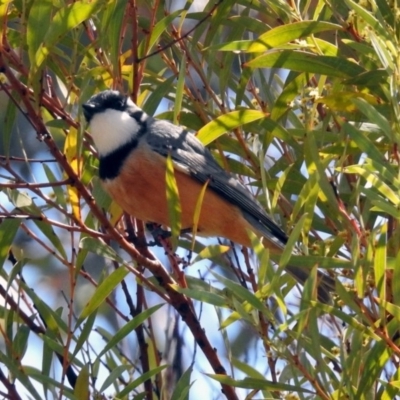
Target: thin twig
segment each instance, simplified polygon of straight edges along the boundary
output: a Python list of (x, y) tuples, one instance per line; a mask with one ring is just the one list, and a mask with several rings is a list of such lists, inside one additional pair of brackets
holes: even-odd
[(5, 188), (16, 189), (21, 188), (29, 190), (30, 189), (53, 187), (69, 185), (73, 182), (69, 179), (69, 178), (62, 181), (56, 182), (33, 183), (27, 182), (11, 183), (7, 183), (1, 182), (0, 184), (0, 188)]
[(151, 53), (148, 54), (141, 58), (135, 59), (134, 61), (135, 63), (139, 63), (146, 59), (165, 51), (167, 49), (171, 47), (175, 44), (181, 41), (187, 37), (209, 18), (210, 18), (213, 13), (217, 8), (223, 1), (224, 0), (219, 0), (210, 10), (196, 25), (183, 35), (178, 37), (163, 47), (160, 48)]

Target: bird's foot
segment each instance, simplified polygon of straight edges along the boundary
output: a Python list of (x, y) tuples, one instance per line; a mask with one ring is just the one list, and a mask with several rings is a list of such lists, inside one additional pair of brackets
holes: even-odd
[[(164, 229), (161, 225), (154, 223), (148, 223), (147, 222), (146, 227), (153, 237), (154, 240), (149, 242), (147, 246), (158, 246), (162, 247), (162, 245), (161, 240), (170, 238), (172, 235), (171, 231)], [(192, 228), (185, 228), (180, 231), (180, 235), (183, 235), (188, 233), (192, 233)]]
[(164, 228), (160, 225), (155, 223), (148, 223), (147, 222), (146, 227), (151, 234), (154, 240), (149, 242), (148, 241), (148, 246), (157, 246), (162, 247), (162, 245), (161, 241), (170, 237), (171, 237), (171, 232), (167, 230), (163, 229)]

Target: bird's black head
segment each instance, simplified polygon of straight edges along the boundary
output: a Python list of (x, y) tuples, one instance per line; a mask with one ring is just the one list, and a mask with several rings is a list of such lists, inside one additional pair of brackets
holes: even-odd
[(103, 112), (108, 109), (113, 109), (119, 111), (125, 111), (127, 108), (127, 102), (129, 97), (124, 95), (117, 91), (109, 90), (105, 90), (91, 97), (86, 103), (82, 104), (83, 111), (86, 121), (89, 122), (95, 114)]

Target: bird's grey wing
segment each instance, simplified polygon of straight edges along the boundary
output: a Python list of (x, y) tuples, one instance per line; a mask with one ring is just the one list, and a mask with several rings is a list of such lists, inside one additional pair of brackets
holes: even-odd
[(146, 140), (153, 150), (165, 157), (170, 154), (174, 162), (176, 163), (201, 183), (208, 182), (208, 187), (213, 190), (232, 204), (240, 208), (245, 219), (259, 232), (269, 240), (275, 243), (281, 248), (287, 243), (287, 236), (271, 219), (260, 205), (240, 182), (227, 172), (217, 163), (208, 149), (191, 133), (166, 121), (157, 120), (153, 120), (147, 131)]

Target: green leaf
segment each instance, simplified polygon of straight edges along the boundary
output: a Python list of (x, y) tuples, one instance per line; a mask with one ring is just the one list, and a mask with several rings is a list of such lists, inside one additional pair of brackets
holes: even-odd
[(231, 361), (233, 366), (239, 370), (243, 372), (248, 376), (252, 378), (263, 379), (264, 379), (264, 375), (254, 367), (249, 365), (234, 357), (232, 357)]
[(28, 341), (29, 337), (31, 331), (29, 327), (24, 325), (20, 325), (22, 326), (19, 326), (15, 336), (13, 339), (12, 343), (13, 349), (13, 356), (14, 356), (19, 359), (22, 360), (25, 354), (28, 345)]
[(65, 243), (64, 245), (59, 235), (57, 235), (53, 228), (51, 224), (50, 224), (45, 221), (35, 219), (33, 220), (35, 224), (40, 230), (49, 240), (54, 247), (59, 253), (60, 255), (63, 259), (67, 259), (66, 251), (64, 247)]
[(60, 317), (55, 310), (54, 310), (44, 301), (40, 298), (34, 290), (27, 286), (23, 285), (24, 289), (29, 296), (32, 300), (46, 326), (48, 336), (51, 331), (51, 336), (59, 338), (61, 337), (61, 331), (65, 333), (69, 331), (66, 324)]
[(86, 363), (79, 373), (74, 389), (74, 394), (78, 400), (85, 400), (89, 399), (90, 394), (89, 385), (89, 377), (90, 379), (89, 371), (90, 365)]
[(178, 240), (181, 230), (181, 216), (182, 210), (180, 200), (178, 187), (174, 171), (174, 164), (169, 153), (166, 160), (166, 194), (167, 200), (169, 221), (172, 235), (173, 248), (176, 249)]
[(225, 278), (218, 274), (212, 271), (210, 271), (213, 276), (232, 292), (232, 294), (242, 301), (246, 301), (255, 309), (263, 312), (266, 308), (265, 304), (254, 294), (250, 292), (247, 288), (245, 288), (238, 283), (232, 281), (232, 280)]
[(8, 189), (7, 191), (8, 197), (9, 195), (10, 200), (15, 207), (18, 208), (30, 207), (33, 203), (32, 199), (26, 192), (14, 189)]
[(382, 340), (378, 340), (380, 341), (374, 342), (374, 345), (370, 351), (363, 364), (362, 373), (360, 378), (357, 392), (354, 398), (357, 399), (363, 399), (365, 393), (368, 393), (370, 388), (375, 384), (382, 372), (385, 367), (391, 356), (391, 352), (388, 347), (386, 341)]
[[(50, 376), (51, 374), (51, 370), (54, 358), (54, 352), (44, 343), (43, 342), (42, 363), (42, 368), (41, 373), (45, 376)], [(49, 386), (48, 382), (43, 382), (43, 392), (45, 393), (49, 390)]]
[(270, 117), (272, 121), (277, 121), (290, 109), (290, 105), (293, 100), (301, 93), (302, 89), (307, 81), (307, 73), (299, 74), (296, 72), (290, 72), (281, 93), (277, 98), (272, 108)]
[(128, 371), (131, 367), (130, 365), (119, 365), (112, 369), (112, 371), (107, 376), (103, 383), (103, 384), (98, 392), (102, 393), (120, 377), (124, 372)]
[(102, 239), (89, 237), (85, 237), (80, 241), (79, 248), (87, 250), (102, 257), (115, 261), (119, 263), (123, 263), (122, 259), (108, 244), (104, 243)]
[(197, 138), (205, 145), (207, 145), (212, 142), (225, 133), (245, 124), (256, 121), (267, 117), (262, 111), (248, 109), (244, 109), (242, 110), (236, 110), (222, 115), (213, 120), (199, 130), (197, 134)]
[[(351, 269), (354, 266), (351, 260), (342, 259), (338, 258), (329, 258), (325, 256), (315, 256), (311, 255), (307, 256), (301, 255), (302, 256), (296, 255), (291, 255), (288, 264), (290, 265), (294, 265), (305, 268), (311, 268), (318, 264), (322, 269), (337, 268)], [(271, 258), (275, 259), (275, 256), (271, 255)]]
[[(206, 36), (204, 40), (204, 46), (207, 47), (215, 38), (219, 36), (217, 32), (221, 29), (221, 27), (229, 16), (231, 15), (232, 8), (236, 5), (237, 1), (235, 0), (225, 0), (220, 2), (213, 12), (209, 21), (209, 27)], [(209, 3), (213, 5), (216, 3)]]
[(111, 59), (111, 64), (115, 66), (119, 63), (120, 48), (121, 30), (124, 25), (114, 22), (117, 21), (122, 21), (125, 13), (128, 0), (119, 0), (107, 3), (103, 16), (101, 28), (103, 32), (107, 32), (107, 35), (100, 35), (99, 39), (103, 42), (106, 42), (104, 47), (108, 47), (110, 51)]
[(362, 18), (366, 23), (370, 25), (370, 27), (378, 33), (378, 35), (385, 39), (390, 41), (392, 39), (390, 36), (388, 31), (385, 26), (372, 15), (367, 9), (367, 8), (360, 5), (351, 0), (344, 0), (347, 5), (356, 12), (357, 16)]
[(393, 316), (394, 316), (397, 321), (400, 322), (400, 306), (390, 303), (386, 301), (383, 301), (379, 298), (377, 298), (377, 300), (383, 308)]
[(343, 172), (353, 174), (357, 174), (364, 177), (372, 186), (382, 194), (383, 198), (391, 201), (397, 208), (400, 204), (400, 199), (397, 193), (392, 190), (384, 181), (383, 183), (382, 177), (377, 174), (372, 173), (368, 170), (362, 166), (352, 165), (343, 169)]
[(175, 97), (174, 107), (173, 114), (174, 115), (173, 122), (175, 124), (179, 124), (181, 109), (182, 111), (182, 103), (185, 86), (186, 76), (186, 71), (187, 67), (186, 62), (186, 57), (184, 54), (183, 56), (180, 64), (178, 81), (176, 86)]
[(332, 56), (337, 57), (335, 56), (339, 56), (340, 52), (340, 48), (336, 45), (324, 40), (314, 37), (308, 37), (306, 40), (312, 51), (314, 48), (314, 52), (321, 55)]
[(379, 341), (380, 339), (378, 335), (374, 334), (373, 330), (364, 324), (360, 317), (360, 311), (354, 302), (352, 296), (347, 292), (339, 280), (336, 284), (337, 291), (340, 299), (349, 307), (356, 311), (353, 316), (347, 312), (342, 312), (339, 308), (330, 306), (323, 303), (314, 301), (310, 301), (310, 303), (313, 307), (317, 307), (327, 314), (335, 316), (344, 323), (346, 323), (351, 327), (364, 334), (368, 334), (372, 339)]
[(48, 25), (48, 30), (44, 36), (44, 40), (37, 51), (35, 57), (35, 61), (32, 65), (31, 72), (31, 76), (37, 73), (42, 64), (51, 52), (54, 46), (59, 42), (61, 37), (84, 21), (90, 18), (94, 12), (103, 2), (102, 0), (77, 0), (71, 4), (64, 6), (57, 11), (51, 20), (51, 24)]
[[(303, 230), (307, 236), (311, 224), (314, 213), (314, 208), (317, 202), (320, 189), (319, 183), (315, 173), (314, 175), (313, 173), (304, 185), (299, 194), (299, 197), (292, 211), (291, 220), (296, 221), (300, 212), (302, 212)], [(310, 211), (311, 215), (307, 214), (308, 211)], [(303, 218), (305, 214), (307, 218)]]
[(228, 171), (233, 174), (241, 176), (246, 176), (255, 179), (257, 179), (256, 171), (249, 166), (244, 163), (243, 160), (240, 160), (232, 158), (228, 158), (218, 153), (213, 154), (215, 160), (221, 165), (224, 165), (224, 161), (226, 163)]
[[(239, 15), (231, 15), (227, 21), (230, 27), (236, 29), (238, 25), (248, 31), (250, 31), (261, 35), (265, 32), (266, 26), (265, 22), (255, 18), (253, 16)], [(214, 48), (214, 45), (207, 48), (209, 49)]]
[(378, 241), (377, 245), (375, 247), (375, 254), (373, 259), (374, 267), (374, 272), (375, 284), (381, 300), (387, 298), (386, 291), (386, 281), (385, 276), (387, 273), (387, 262), (386, 264), (387, 256), (387, 224), (383, 224)]
[(199, 301), (203, 303), (210, 304), (219, 307), (225, 307), (231, 302), (227, 298), (215, 293), (208, 291), (190, 288), (183, 288), (178, 285), (172, 285), (170, 286), (178, 292), (183, 294), (195, 300)]
[(289, 237), (281, 256), (280, 257), (280, 261), (279, 265), (284, 267), (284, 266), (288, 265), (288, 263), (291, 257), (296, 244), (303, 228), (304, 221), (307, 219), (307, 215), (303, 214), (299, 220), (298, 220)]
[[(184, 126), (191, 130), (196, 131), (200, 129), (204, 124), (198, 115), (194, 114), (194, 113), (181, 110), (179, 118), (179, 124)], [(174, 112), (172, 111), (166, 111), (157, 115), (157, 119), (164, 119), (172, 121), (174, 117), (173, 118)], [(168, 92), (171, 90), (171, 84), (170, 84)], [(147, 101), (146, 104), (147, 107)]]
[(148, 380), (155, 375), (156, 375), (168, 367), (168, 365), (163, 365), (141, 374), (141, 376), (137, 379), (131, 382), (120, 392), (119, 391), (118, 397), (121, 398), (128, 395), (129, 394), (137, 387), (142, 384), (147, 380)]
[[(148, 40), (148, 50), (151, 54), (152, 47), (156, 44), (160, 37), (172, 23), (176, 18), (182, 14), (182, 18), (186, 15), (186, 11), (179, 9), (166, 16), (162, 19), (152, 28), (150, 37)], [(182, 57), (183, 60), (186, 57)]]
[(142, 312), (127, 323), (117, 332), (113, 336), (112, 338), (107, 344), (97, 357), (97, 361), (108, 351), (113, 348), (123, 339), (140, 325), (144, 323), (148, 319), (158, 310), (165, 304), (158, 304)]
[(24, 387), (28, 392), (30, 397), (38, 400), (42, 400), (44, 397), (40, 396), (25, 371), (21, 366), (19, 362), (18, 364), (13, 357), (7, 357), (2, 350), (0, 353), (0, 361), (9, 371), (8, 373), (14, 377), (14, 379), (19, 381), (18, 383)]
[(290, 24), (285, 24), (271, 29), (254, 40), (247, 40), (230, 42), (225, 44), (218, 44), (212, 46), (207, 50), (254, 52), (262, 52), (278, 47), (294, 40), (309, 36), (318, 33), (331, 30), (342, 30), (343, 28), (339, 25), (334, 24), (322, 21), (303, 21)]
[(383, 115), (379, 113), (375, 107), (362, 98), (358, 97), (359, 98), (353, 98), (352, 101), (358, 108), (367, 118), (367, 120), (375, 123), (382, 131), (386, 135), (389, 140), (393, 140), (393, 133), (389, 121)]
[(382, 65), (389, 75), (392, 75), (396, 71), (397, 67), (393, 58), (397, 58), (397, 50), (395, 56), (390, 52), (388, 46), (388, 42), (382, 38), (378, 36), (373, 32), (369, 31), (369, 35), (371, 42)]
[(190, 389), (194, 382), (190, 382), (190, 380), (193, 369), (191, 365), (182, 375), (176, 385), (174, 389), (174, 391), (171, 397), (169, 398), (172, 400), (189, 400), (189, 393)]
[(0, 224), (0, 244), (1, 242), (0, 251), (0, 269), (2, 269), (5, 262), (8, 258), (10, 248), (13, 242), (15, 236), (21, 223), (21, 219), (3, 219)]
[(369, 212), (373, 211), (387, 214), (397, 219), (400, 219), (400, 210), (387, 201), (387, 200), (378, 194), (374, 188), (370, 189), (363, 187), (359, 190), (366, 196), (373, 206), (369, 207)]
[[(176, 81), (176, 77), (174, 75), (162, 81), (158, 80), (156, 84), (156, 88), (151, 92), (146, 100), (145, 104), (143, 104), (143, 110), (147, 112), (150, 115), (154, 115), (158, 108), (162, 100), (167, 97), (171, 90), (174, 86), (174, 82)], [(168, 112), (158, 115), (158, 118), (164, 119), (168, 119)], [(188, 126), (185, 123), (185, 118), (182, 119), (182, 115), (187, 114), (181, 111), (180, 122), (183, 125)], [(190, 113), (190, 119), (193, 119), (193, 115)]]
[(245, 379), (240, 380), (236, 380), (226, 375), (208, 374), (206, 375), (216, 380), (221, 383), (235, 387), (250, 389), (264, 390), (279, 391), (291, 391), (297, 393), (306, 393), (313, 394), (314, 392), (310, 390), (302, 388), (298, 386), (286, 384), (270, 381), (266, 379), (250, 378), (246, 377)]
[[(40, 383), (45, 387), (46, 385), (57, 388), (62, 390), (66, 398), (74, 398), (73, 393), (71, 389), (65, 385), (65, 383), (50, 377), (49, 375), (38, 369), (25, 364), (23, 368), (27, 376)], [(38, 397), (40, 398), (43, 400), (43, 397)]]
[[(400, 252), (397, 252), (397, 254), (394, 260), (393, 273), (393, 278), (392, 283), (393, 289), (392, 287), (394, 302), (395, 304), (400, 305)], [(395, 313), (391, 311), (390, 312), (394, 315), (396, 314)]]
[(87, 319), (82, 330), (80, 331), (76, 341), (76, 344), (73, 353), (74, 358), (82, 348), (84, 345), (88, 343), (89, 335), (92, 333), (94, 324), (96, 322), (97, 314), (97, 310), (96, 310), (90, 314)]
[(48, 24), (44, 23), (44, 21), (52, 21), (53, 2), (50, 0), (34, 0), (30, 9), (27, 24), (26, 36), (28, 48), (28, 52), (30, 63), (33, 65), (35, 61), (36, 54), (40, 46), (43, 42), (45, 38), (49, 28)]
[(12, 140), (12, 136), (14, 132), (13, 128), (15, 125), (17, 115), (17, 107), (13, 101), (8, 101), (4, 117), (2, 124), (2, 142), (4, 154), (5, 156), (9, 156), (10, 154)]
[(349, 61), (343, 58), (328, 56), (322, 56), (304, 52), (284, 50), (285, 51), (272, 51), (269, 53), (255, 58), (248, 62), (244, 63), (244, 67), (252, 68), (285, 68), (293, 71), (313, 73), (320, 75), (325, 75), (340, 78), (348, 78), (356, 76), (364, 72), (364, 69), (356, 63)]
[(126, 276), (130, 272), (124, 267), (120, 267), (115, 270), (98, 286), (93, 295), (82, 311), (78, 319), (76, 327), (78, 327), (82, 321), (86, 318), (98, 308), (106, 299), (112, 292), (116, 287)]
[[(66, 202), (66, 198), (65, 193), (62, 187), (56, 185), (51, 188), (53, 188), (56, 199), (57, 204), (65, 209), (67, 207)], [(47, 163), (43, 163), (43, 168), (47, 178), (50, 183), (53, 183), (58, 181), (52, 170)]]
[(380, 86), (386, 83), (388, 78), (388, 74), (386, 70), (378, 69), (379, 70), (367, 71), (363, 72), (358, 75), (343, 81), (343, 84), (350, 85), (356, 85), (361, 88), (365, 87), (375, 89), (376, 91), (376, 86)]

